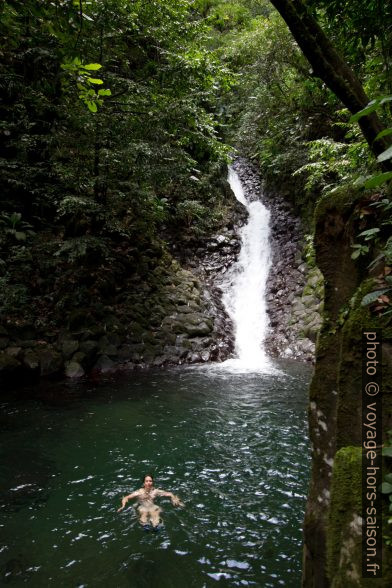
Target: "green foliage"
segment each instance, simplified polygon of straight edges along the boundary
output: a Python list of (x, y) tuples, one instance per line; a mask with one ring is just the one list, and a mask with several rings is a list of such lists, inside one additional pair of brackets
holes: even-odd
[(351, 246), (354, 250), (351, 256), (352, 259), (354, 260), (358, 258), (362, 255), (365, 255), (369, 253), (369, 247), (368, 245), (358, 244), (354, 244)]
[(383, 173), (374, 175), (364, 183), (364, 187), (367, 189), (372, 189), (377, 187), (385, 183), (391, 179), (392, 179), (392, 172), (385, 172)]
[(77, 88), (79, 91), (79, 97), (93, 114), (98, 111), (98, 106), (102, 106), (103, 103), (102, 96), (111, 96), (111, 89), (97, 89), (95, 85), (101, 85), (104, 83), (102, 79), (90, 77), (90, 72), (101, 69), (102, 65), (97, 63), (83, 64), (80, 59), (80, 58), (76, 57), (70, 61), (61, 64), (61, 68), (67, 72), (74, 80)]
[(392, 289), (390, 288), (382, 288), (384, 289), (374, 291), (370, 293), (363, 297), (361, 304), (363, 306), (367, 306), (378, 300), (381, 295), (386, 293)]
[(21, 213), (14, 212), (10, 215), (3, 213), (0, 217), (0, 228), (4, 233), (5, 237), (7, 235), (14, 237), (18, 241), (25, 241), (27, 237), (36, 234), (32, 230), (32, 226), (27, 222), (23, 221)]
[[(392, 96), (384, 96), (371, 100), (367, 106), (363, 109), (351, 116), (349, 121), (350, 123), (357, 122), (361, 118), (370, 114), (375, 111), (381, 106), (386, 103), (392, 101)], [(377, 138), (384, 136), (390, 132), (381, 131), (377, 136)]]
[(72, 264), (81, 262), (100, 263), (111, 260), (110, 250), (104, 240), (88, 235), (84, 235), (83, 237), (71, 238), (59, 244), (59, 248), (54, 254), (55, 257), (65, 257), (68, 262)]
[(392, 33), (390, 25), (392, 14), (390, 3), (376, 0), (310, 0), (309, 4), (315, 12), (324, 29), (345, 57), (355, 68), (358, 73), (363, 74), (369, 87), (370, 93), (374, 94), (373, 89), (377, 88), (382, 91), (391, 91), (391, 73), (390, 69), (392, 40)]
[(365, 142), (348, 143), (335, 141), (331, 138), (326, 137), (318, 140), (308, 142), (310, 162), (301, 167), (293, 173), (294, 177), (300, 174), (305, 174), (306, 178), (305, 186), (306, 190), (310, 191), (317, 190), (323, 192), (329, 192), (340, 185), (351, 180), (362, 171), (366, 169), (366, 164), (369, 164), (370, 156), (369, 151)]
[(10, 283), (10, 278), (6, 276), (0, 276), (0, 313), (7, 313), (11, 312), (16, 308), (21, 308), (27, 305), (30, 299), (27, 287), (21, 284), (14, 284)]
[[(101, 278), (117, 259), (119, 276), (123, 271), (120, 252), (132, 248), (129, 272), (142, 265), (143, 252), (159, 241), (161, 231), (207, 231), (213, 222), (219, 222), (224, 193), (219, 182), (230, 149), (220, 139), (221, 128), (216, 115), (219, 94), (230, 90), (234, 77), (208, 48), (209, 26), (200, 16), (191, 0), (141, 0), (73, 2), (37, 2), (33, 0), (10, 0), (3, 3), (0, 28), (2, 57), (0, 82), (4, 100), (1, 107), (4, 144), (0, 165), (3, 181), (0, 251), (0, 273), (7, 282), (7, 312), (11, 313), (13, 301), (15, 314), (23, 291), (29, 291), (36, 301), (33, 307), (49, 320), (52, 310), (69, 308), (73, 303), (87, 303), (95, 288), (100, 291)], [(26, 243), (26, 251), (22, 252), (20, 243)], [(161, 244), (154, 249), (159, 256)], [(193, 206), (192, 221), (188, 215)], [(208, 215), (196, 211), (209, 210)]]
[[(384, 104), (392, 101), (392, 96), (384, 96), (370, 101), (368, 105), (350, 118), (350, 122), (356, 122), (365, 116), (380, 108)], [(376, 187), (390, 180), (392, 176), (392, 172), (387, 172), (383, 174), (379, 174), (368, 179), (364, 186), (367, 188), (371, 188)], [(380, 163), (392, 158), (392, 146), (390, 146), (377, 157), (377, 161)], [(375, 140), (388, 136), (392, 133), (392, 128), (387, 128), (380, 132), (377, 136)]]
[(249, 20), (250, 16), (250, 12), (247, 7), (245, 7), (243, 3), (234, 1), (216, 3), (210, 13), (208, 22), (222, 32), (237, 28)]
[(204, 218), (208, 215), (208, 209), (199, 202), (194, 200), (186, 200), (186, 201), (178, 203), (177, 208), (176, 215), (178, 219), (184, 221), (189, 228), (194, 220), (200, 220)]
[(303, 251), (303, 257), (310, 268), (312, 268), (316, 266), (315, 258), (314, 241), (313, 234), (308, 234), (306, 235), (305, 236), (305, 245)]
[[(377, 198), (377, 200), (369, 205), (378, 209), (378, 216), (374, 219), (376, 225), (359, 233), (357, 237), (369, 242), (373, 242), (381, 252), (369, 266), (370, 269), (381, 263), (384, 263), (384, 272), (379, 279), (379, 287), (365, 296), (362, 301), (363, 306), (373, 305), (374, 310), (385, 316), (392, 313), (392, 307), (391, 300), (388, 294), (392, 293), (392, 279), (389, 273), (389, 266), (392, 262), (392, 237), (383, 238), (386, 228), (392, 224), (392, 203), (389, 198)], [(378, 109), (384, 104), (392, 101), (392, 96), (385, 96), (373, 100), (363, 109), (350, 118), (350, 122), (356, 122), (362, 117)], [(364, 188), (371, 190), (387, 183), (392, 179), (392, 172), (385, 172), (381, 174), (374, 174), (364, 182)], [(355, 250), (351, 257), (356, 260), (361, 254), (370, 252), (370, 247), (366, 245), (357, 244), (353, 245)], [(392, 158), (392, 147), (388, 147), (384, 152), (380, 154), (377, 160), (382, 162)], [(391, 135), (392, 129), (388, 128), (378, 134), (376, 140)]]

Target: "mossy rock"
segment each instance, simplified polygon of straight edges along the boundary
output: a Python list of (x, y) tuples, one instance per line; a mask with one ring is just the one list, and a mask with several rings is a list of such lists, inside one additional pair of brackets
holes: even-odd
[(69, 360), (76, 351), (78, 350), (79, 346), (79, 342), (76, 340), (69, 339), (64, 341), (62, 345), (61, 350), (63, 357), (67, 360)]
[(38, 370), (40, 365), (40, 362), (38, 354), (32, 349), (31, 350), (30, 348), (25, 351), (23, 359), (23, 363), (26, 368), (33, 371)]
[(338, 588), (342, 586), (360, 586), (362, 563), (362, 535), (361, 526), (355, 525), (361, 515), (362, 503), (361, 473), (362, 469), (362, 447), (344, 447), (336, 452), (332, 474), (330, 511), (327, 529), (327, 572), (332, 586)]
[(105, 355), (101, 355), (97, 360), (93, 368), (93, 373), (94, 371), (96, 372), (107, 373), (115, 369), (115, 364), (109, 357)]
[(88, 339), (80, 343), (79, 348), (80, 352), (84, 353), (89, 363), (95, 358), (98, 349), (98, 345), (97, 341)]
[(362, 447), (343, 447), (336, 453), (333, 467), (331, 489), (331, 498), (327, 534), (327, 569), (332, 588), (340, 588), (344, 586), (348, 588), (361, 587), (367, 588), (378, 587), (387, 588), (392, 585), (392, 568), (383, 565), (383, 578), (362, 578), (362, 521), (361, 517), (362, 509)]
[(65, 373), (66, 377), (70, 378), (75, 379), (83, 377), (85, 374), (83, 367), (77, 362), (72, 360), (68, 362), (67, 361), (65, 368)]
[(210, 322), (208, 321), (204, 321), (198, 324), (185, 324), (184, 327), (184, 331), (191, 337), (198, 337), (207, 335), (212, 331), (212, 327)]
[(321, 218), (326, 216), (331, 209), (335, 209), (342, 213), (352, 210), (354, 204), (362, 198), (363, 198), (363, 192), (358, 189), (351, 186), (344, 185), (325, 195), (318, 201), (314, 214), (316, 222)]

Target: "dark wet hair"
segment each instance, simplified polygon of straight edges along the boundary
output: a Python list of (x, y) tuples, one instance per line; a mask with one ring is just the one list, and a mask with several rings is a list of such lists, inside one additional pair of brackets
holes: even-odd
[(145, 474), (142, 481), (143, 481), (144, 484), (146, 478), (149, 477), (151, 478), (154, 483), (154, 477), (150, 474), (146, 473), (148, 474)]

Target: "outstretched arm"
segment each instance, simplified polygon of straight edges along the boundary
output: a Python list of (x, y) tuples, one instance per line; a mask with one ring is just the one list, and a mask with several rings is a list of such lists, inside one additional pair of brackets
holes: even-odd
[(170, 498), (173, 505), (176, 506), (184, 506), (184, 504), (179, 498), (179, 497), (170, 492), (160, 491), (161, 492), (160, 495), (163, 496), (168, 497)]
[(116, 511), (119, 512), (124, 509), (128, 501), (132, 499), (137, 497), (139, 493), (139, 491), (136, 491), (122, 498), (122, 506)]

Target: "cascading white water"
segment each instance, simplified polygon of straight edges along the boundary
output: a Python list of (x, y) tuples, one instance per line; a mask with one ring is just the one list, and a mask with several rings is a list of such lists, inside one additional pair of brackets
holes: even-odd
[(271, 263), (271, 258), (269, 240), (269, 222), (270, 214), (267, 208), (259, 201), (247, 202), (238, 174), (230, 167), (228, 181), (238, 201), (242, 203), (247, 209), (249, 214), (248, 223), (241, 229), (241, 248), (238, 261), (233, 267), (224, 286), (225, 291), (223, 301), (234, 324), (235, 332), (235, 351), (241, 366), (258, 370), (271, 365), (263, 348), (268, 322), (265, 294), (266, 284)]

